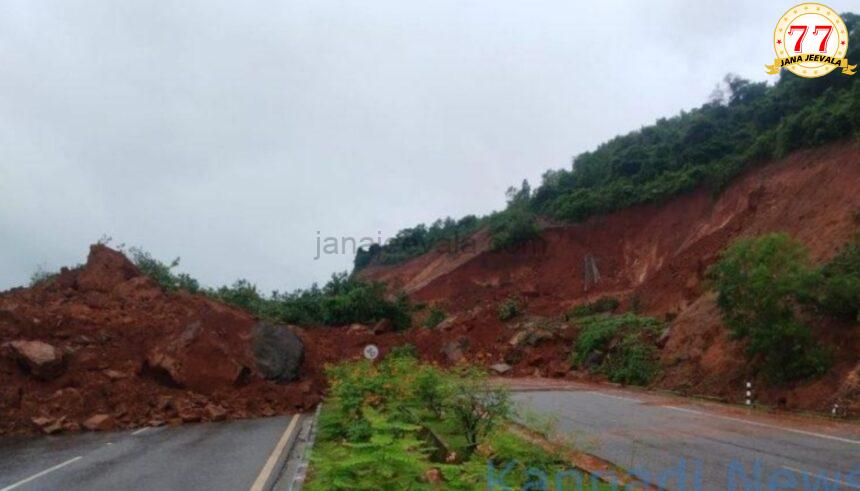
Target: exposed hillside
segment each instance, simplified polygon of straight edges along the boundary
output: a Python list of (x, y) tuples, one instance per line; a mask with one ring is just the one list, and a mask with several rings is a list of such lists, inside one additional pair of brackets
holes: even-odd
[[(636, 308), (639, 312), (673, 320), (660, 356), (664, 372), (657, 385), (693, 393), (710, 394), (737, 400), (748, 373), (741, 343), (729, 339), (711, 295), (703, 284), (705, 272), (725, 247), (739, 237), (784, 231), (807, 246), (814, 261), (821, 262), (833, 256), (860, 228), (860, 145), (854, 141), (796, 153), (746, 172), (716, 198), (704, 187), (661, 205), (639, 205), (571, 225), (547, 227), (540, 236), (512, 251), (493, 251), (484, 231), (474, 236), (474, 245), (459, 253), (431, 252), (396, 266), (370, 266), (360, 276), (404, 288), (414, 300), (441, 307), (451, 317), (444, 328), (473, 340), (464, 357), (491, 364), (501, 361), (515, 327), (498, 319), (496, 307), (509, 297), (520, 297), (529, 315), (556, 319), (573, 306), (609, 295), (622, 299), (622, 309)], [(816, 381), (761, 391), (763, 400), (799, 408), (827, 409), (834, 402), (857, 406), (860, 351), (860, 325), (818, 326), (815, 335), (831, 341), (837, 352), (837, 363), (827, 376)], [(530, 349), (515, 366), (513, 373), (548, 372), (569, 357), (572, 334), (563, 332), (558, 337)]]
[[(535, 235), (538, 221), (548, 219), (576, 222), (643, 203), (657, 204), (703, 186), (717, 193), (743, 171), (801, 149), (808, 149), (860, 135), (860, 78), (834, 74), (816, 79), (804, 79), (791, 75), (783, 76), (774, 84), (752, 82), (729, 75), (706, 104), (670, 118), (664, 118), (629, 134), (619, 136), (575, 157), (570, 167), (545, 172), (539, 186), (534, 189), (525, 180), (519, 188), (509, 188), (507, 209), (480, 218), (468, 216), (456, 221), (450, 218), (402, 230), (386, 243), (357, 251), (355, 269), (360, 270), (368, 266), (396, 264), (417, 256), (442, 243), (458, 240), (482, 228), (490, 231), (492, 245), (497, 248), (514, 244)], [(847, 12), (843, 17), (851, 37), (857, 36), (860, 17)], [(860, 58), (860, 42), (849, 47), (848, 59)]]

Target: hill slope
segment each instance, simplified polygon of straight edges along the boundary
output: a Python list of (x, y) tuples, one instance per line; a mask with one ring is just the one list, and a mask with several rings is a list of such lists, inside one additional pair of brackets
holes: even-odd
[[(707, 189), (699, 189), (661, 205), (640, 205), (571, 225), (550, 225), (543, 229), (539, 238), (508, 251), (493, 251), (485, 231), (473, 235), (473, 245), (458, 253), (433, 251), (393, 267), (373, 265), (358, 273), (364, 278), (389, 282), (390, 286), (405, 289), (414, 300), (439, 306), (454, 319), (444, 327), (452, 332), (443, 337), (449, 341), (460, 336), (470, 339), (465, 357), (488, 364), (501, 361), (511, 327), (497, 318), (496, 307), (511, 295), (525, 299), (527, 314), (554, 319), (572, 307), (609, 294), (622, 299), (622, 305), (659, 318), (673, 319), (661, 355), (662, 373), (658, 386), (738, 400), (748, 373), (741, 343), (730, 340), (709, 292), (703, 284), (704, 274), (719, 252), (737, 238), (771, 232), (785, 232), (804, 243), (815, 261), (830, 259), (860, 228), (860, 145), (852, 141), (797, 153), (746, 172), (714, 199)], [(857, 380), (860, 373), (860, 325), (819, 330), (818, 337), (837, 342), (837, 363), (827, 376), (817, 381), (759, 391), (759, 396), (767, 402), (798, 408), (827, 410), (836, 400), (859, 409)], [(512, 373), (548, 373), (569, 358), (571, 335), (565, 335), (533, 348), (515, 367)], [(426, 341), (441, 350), (445, 341)]]

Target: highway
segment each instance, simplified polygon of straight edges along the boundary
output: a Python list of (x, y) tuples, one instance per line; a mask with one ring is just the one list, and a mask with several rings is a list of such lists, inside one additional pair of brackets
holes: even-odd
[(521, 390), (513, 394), (524, 422), (550, 428), (553, 436), (564, 440), (587, 452), (632, 471), (640, 479), (665, 489), (739, 489), (860, 490), (860, 427), (854, 424), (790, 415), (771, 415), (763, 412), (638, 391), (573, 383), (550, 389), (541, 383), (514, 382), (512, 388)]
[[(609, 386), (536, 380), (504, 381), (512, 387), (520, 418), (526, 423), (550, 430), (550, 436), (629, 470), (639, 478), (660, 488), (676, 490), (764, 490), (768, 489), (837, 490), (860, 490), (860, 428), (857, 424), (795, 415), (775, 415), (753, 410), (640, 391), (626, 390)], [(305, 455), (313, 416), (307, 415), (141, 429), (132, 431), (0, 439), (0, 491), (23, 490), (157, 490), (182, 489), (279, 491), (296, 490), (303, 474), (301, 456)]]
[(27, 438), (0, 438), (0, 491), (22, 490), (120, 490), (124, 489), (160, 491), (176, 489), (219, 491), (289, 489), (294, 477), (283, 472), (297, 439), (305, 438), (311, 417), (297, 415), (260, 419), (185, 425), (177, 427), (145, 428), (133, 431), (102, 433), (87, 433)]

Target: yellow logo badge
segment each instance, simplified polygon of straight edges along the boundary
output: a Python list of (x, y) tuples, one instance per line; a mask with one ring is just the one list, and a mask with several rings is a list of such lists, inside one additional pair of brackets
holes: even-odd
[(789, 9), (778, 21), (773, 36), (774, 49), (777, 56), (772, 65), (765, 65), (768, 74), (777, 74), (783, 68), (803, 78), (814, 78), (824, 76), (839, 67), (844, 75), (853, 75), (857, 65), (850, 65), (845, 57), (848, 49), (848, 32), (845, 24), (837, 13), (825, 5), (816, 3), (803, 3)]

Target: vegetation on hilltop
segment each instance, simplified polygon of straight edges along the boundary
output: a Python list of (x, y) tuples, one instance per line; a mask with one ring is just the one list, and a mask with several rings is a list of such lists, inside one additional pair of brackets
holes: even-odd
[[(355, 271), (372, 264), (394, 264), (427, 252), (442, 239), (457, 235), (462, 239), (481, 226), (487, 226), (492, 234), (494, 246), (501, 247), (532, 238), (537, 233), (536, 216), (543, 216), (565, 221), (581, 221), (591, 216), (611, 212), (640, 203), (659, 202), (704, 185), (719, 193), (733, 177), (752, 165), (784, 156), (793, 151), (860, 136), (860, 77), (844, 76), (837, 70), (826, 76), (815, 79), (804, 79), (793, 75), (781, 76), (775, 84), (753, 82), (734, 76), (727, 76), (710, 101), (700, 107), (616, 138), (576, 157), (570, 169), (549, 170), (543, 176), (541, 184), (533, 191), (526, 182), (520, 189), (510, 188), (507, 209), (481, 218), (470, 216), (458, 222), (448, 218), (428, 228), (423, 225), (401, 231), (389, 244), (361, 250), (356, 256)], [(856, 37), (860, 17), (851, 13), (842, 15), (852, 37)], [(848, 60), (860, 59), (860, 43), (855, 43), (849, 48)]]
[(207, 296), (243, 309), (262, 319), (298, 325), (345, 325), (355, 323), (372, 324), (385, 319), (391, 321), (393, 328), (400, 330), (411, 326), (411, 316), (413, 308), (405, 295), (397, 295), (392, 299), (388, 298), (384, 283), (369, 282), (348, 276), (346, 272), (332, 275), (331, 279), (321, 288), (315, 283), (309, 288), (286, 292), (273, 291), (269, 296), (260, 293), (255, 285), (244, 279), (238, 280), (231, 285), (218, 288), (202, 288), (198, 281), (186, 274), (172, 271), (180, 264), (178, 258), (168, 264), (152, 257), (149, 253), (134, 247), (129, 252), (130, 258), (143, 273), (156, 281), (168, 292), (182, 290)]

